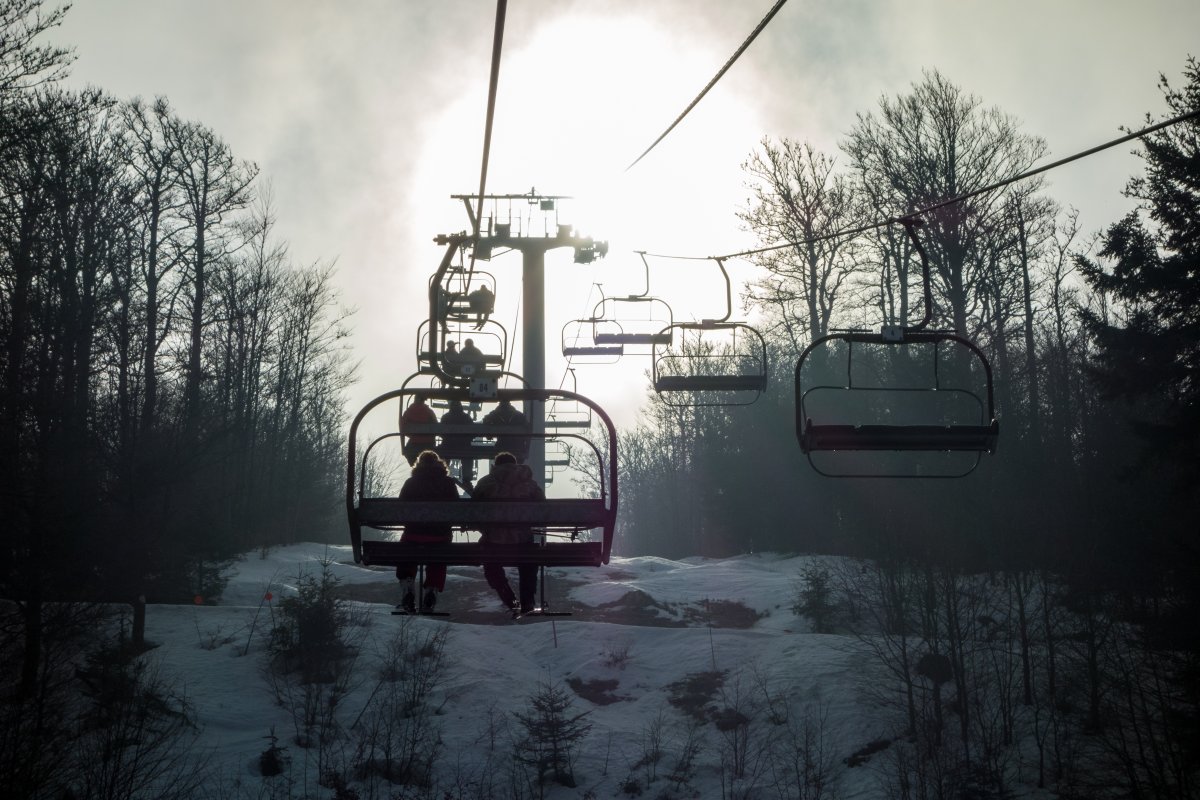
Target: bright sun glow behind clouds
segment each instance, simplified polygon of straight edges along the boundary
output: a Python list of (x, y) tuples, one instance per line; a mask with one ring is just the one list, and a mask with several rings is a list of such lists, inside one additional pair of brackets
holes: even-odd
[[(501, 65), (487, 186), (491, 193), (522, 193), (536, 186), (540, 192), (572, 195), (578, 218), (569, 222), (610, 242), (615, 250), (664, 250), (691, 255), (736, 250), (734, 202), (744, 195), (740, 165), (760, 137), (761, 125), (752, 107), (720, 82), (676, 129), (632, 170), (625, 169), (675, 118), (728, 57), (717, 43), (680, 49), (681, 36), (642, 18), (571, 16), (544, 23), (519, 47), (506, 43)], [(487, 74), (483, 73), (476, 86), (447, 106), (432, 125), (420, 159), (423, 172), (417, 186), (446, 228), (459, 229), (467, 223), (461, 209), (448, 201), (448, 194), (476, 192), (479, 184)]]
[[(606, 295), (640, 293), (646, 278), (637, 250), (692, 256), (726, 253), (750, 246), (734, 215), (745, 193), (740, 166), (757, 143), (763, 128), (751, 105), (738, 95), (728, 74), (657, 147), (632, 169), (625, 168), (660, 135), (724, 63), (733, 44), (681, 35), (646, 18), (572, 15), (541, 23), (523, 42), (504, 42), (486, 191), (495, 194), (524, 193), (535, 187), (539, 192), (572, 196), (561, 221), (610, 244), (610, 256), (588, 268), (572, 265), (570, 251), (553, 252), (547, 258), (547, 381), (555, 386), (565, 364), (554, 354), (563, 323), (586, 314), (599, 297), (592, 284), (602, 282)], [(416, 191), (422, 199), (419, 223), (432, 235), (468, 228), (466, 212), (448, 196), (478, 191), (487, 85), (486, 58), (474, 57), (471, 63), (485, 65), (476, 85), (450, 103), (429, 125), (430, 135), (422, 148)], [(715, 264), (651, 259), (650, 293), (668, 298), (678, 319), (720, 316), (725, 305), (724, 283)], [(620, 385), (624, 402), (640, 402), (649, 358), (628, 358), (620, 366), (579, 369), (580, 390), (587, 393), (590, 374), (599, 373), (605, 386)], [(510, 254), (485, 266), (502, 282), (496, 315), (510, 327), (517, 311), (502, 301), (519, 294), (519, 260)], [(435, 267), (440, 254), (431, 244), (425, 276)]]

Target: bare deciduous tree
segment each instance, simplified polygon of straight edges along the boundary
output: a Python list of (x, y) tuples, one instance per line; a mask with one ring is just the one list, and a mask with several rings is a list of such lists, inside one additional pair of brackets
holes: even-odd
[(852, 177), (835, 173), (836, 160), (814, 149), (810, 143), (800, 143), (784, 138), (777, 146), (764, 139), (761, 152), (755, 152), (742, 167), (753, 178), (751, 206), (739, 213), (739, 218), (766, 246), (788, 241), (794, 244), (753, 255), (753, 260), (766, 269), (768, 276), (750, 283), (745, 294), (750, 306), (764, 310), (774, 329), (784, 336), (794, 351), (802, 348), (805, 340), (810, 342), (827, 333), (835, 311), (845, 313), (844, 295), (859, 267), (861, 246), (857, 240), (836, 235), (861, 221), (861, 205)]

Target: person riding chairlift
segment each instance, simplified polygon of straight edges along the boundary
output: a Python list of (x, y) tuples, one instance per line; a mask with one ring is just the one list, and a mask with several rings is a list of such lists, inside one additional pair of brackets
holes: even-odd
[(485, 363), (485, 357), (481, 350), (475, 346), (473, 339), (468, 338), (464, 340), (463, 347), (458, 353), (458, 361), (460, 365), (460, 372), (465, 375), (472, 375), (482, 370)]
[(467, 297), (470, 310), (476, 314), (475, 330), (481, 330), (494, 309), (495, 298), (493, 293), (484, 283), (477, 288), (470, 292)]
[[(544, 490), (533, 478), (530, 467), (517, 463), (517, 458), (510, 452), (502, 452), (496, 455), (491, 472), (480, 479), (472, 495), (472, 501), (545, 500)], [(488, 585), (496, 591), (502, 603), (515, 614), (525, 614), (534, 610), (537, 585), (538, 566), (534, 563), (517, 566), (519, 581), (519, 604), (505, 573), (504, 565), (488, 564), (483, 569)], [(485, 526), (481, 531), (481, 542), (486, 545), (532, 544), (534, 535), (531, 526)]]

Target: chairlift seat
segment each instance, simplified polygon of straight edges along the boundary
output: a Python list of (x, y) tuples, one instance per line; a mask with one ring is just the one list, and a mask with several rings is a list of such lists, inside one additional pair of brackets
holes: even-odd
[(367, 565), (390, 566), (415, 563), (454, 566), (483, 566), (494, 564), (503, 566), (598, 567), (604, 564), (601, 542), (557, 542), (541, 544), (496, 545), (477, 542), (435, 544), (364, 540), (362, 544), (362, 561)]
[(491, 460), (498, 454), (497, 443), (493, 441), (444, 442), (432, 448), (443, 460)]
[(562, 352), (565, 357), (611, 356), (621, 357), (624, 353), (624, 347), (620, 345), (613, 346), (609, 345), (603, 346), (587, 346), (570, 345), (562, 347)]
[(800, 438), (802, 452), (850, 450), (939, 451), (970, 451), (994, 453), (998, 442), (998, 422), (994, 420), (988, 425), (814, 425), (810, 419), (806, 423)]
[(672, 343), (672, 334), (659, 332), (651, 333), (625, 332), (615, 333), (596, 332), (593, 338), (596, 345), (608, 345), (612, 344), (629, 345), (668, 345)]
[(365, 498), (359, 501), (356, 512), (360, 525), (382, 529), (400, 528), (413, 524), (449, 524), (468, 529), (478, 529), (482, 526), (527, 526), (545, 528), (581, 530), (605, 526), (612, 514), (601, 499), (568, 499), (558, 498), (534, 501), (499, 500), (495, 501), (417, 501), (394, 498)]
[(746, 375), (659, 375), (654, 382), (654, 389), (659, 392), (670, 391), (751, 391), (764, 392), (767, 386), (767, 376), (760, 374)]
[[(485, 364), (490, 365), (502, 365), (504, 362), (504, 356), (492, 353), (485, 353), (480, 357), (476, 357), (473, 359), (464, 359), (459, 355), (453, 355), (446, 359), (449, 365), (457, 365), (469, 363), (477, 363), (481, 361)], [(445, 358), (444, 354), (436, 353), (425, 351), (418, 354), (419, 360), (423, 363), (433, 364), (439, 357)]]
[(590, 428), (592, 424), (590, 419), (556, 419), (546, 418), (545, 423), (547, 429), (584, 428)]
[(453, 293), (447, 300), (446, 309), (448, 313), (453, 313), (460, 312), (468, 315), (473, 316), (479, 313), (491, 313), (490, 311), (486, 312), (482, 312), (471, 308), (468, 296), (458, 293)]

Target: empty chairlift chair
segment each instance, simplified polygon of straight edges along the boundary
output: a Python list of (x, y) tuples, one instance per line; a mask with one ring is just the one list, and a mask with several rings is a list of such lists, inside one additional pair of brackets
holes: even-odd
[(592, 318), (568, 321), (563, 327), (561, 337), (563, 356), (582, 363), (614, 363), (624, 355), (624, 346), (616, 343), (597, 344), (597, 330), (609, 321)]
[(593, 311), (593, 341), (596, 346), (621, 346), (626, 354), (648, 354), (654, 346), (665, 346), (671, 343), (673, 332), (673, 316), (670, 306), (658, 297), (640, 296), (608, 297), (600, 301)]
[[(995, 452), (998, 436), (990, 366), (981, 352), (969, 341), (946, 332), (910, 332), (901, 340), (866, 332), (844, 332), (822, 337), (807, 348), (797, 364), (795, 380), (797, 437), (801, 448), (818, 473), (847, 477), (960, 477), (974, 470), (984, 452)], [(866, 456), (866, 452), (923, 453), (922, 457)]]
[(729, 321), (732, 307), (729, 277), (722, 260), (718, 258), (717, 263), (725, 279), (727, 306), (726, 315), (720, 319), (672, 324), (662, 331), (652, 350), (652, 386), (668, 405), (683, 406), (747, 405), (756, 401), (768, 386), (768, 364), (765, 340), (757, 330), (746, 323)]
[[(999, 428), (995, 415), (991, 365), (976, 344), (953, 332), (924, 330), (930, 314), (927, 310), (925, 320), (915, 327), (885, 326), (879, 332), (851, 331), (832, 333), (816, 340), (803, 351), (795, 369), (795, 425), (799, 444), (816, 472), (838, 477), (961, 477), (975, 470), (983, 453), (995, 452)], [(926, 307), (930, 307), (927, 258), (915, 235), (916, 220), (905, 220), (905, 225), (921, 256), (924, 268)]]

